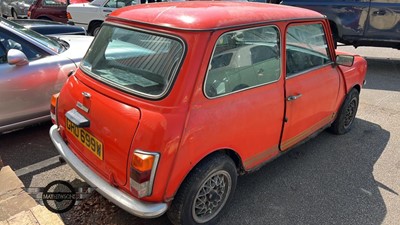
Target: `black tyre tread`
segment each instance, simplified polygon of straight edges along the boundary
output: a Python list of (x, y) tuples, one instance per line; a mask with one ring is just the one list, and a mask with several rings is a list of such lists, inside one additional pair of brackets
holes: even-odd
[[(211, 155), (204, 160), (199, 163), (189, 174), (181, 185), (168, 211), (167, 210), (167, 215), (170, 221), (175, 225), (191, 225), (189, 224), (182, 224), (182, 214), (184, 206), (184, 202), (187, 200), (188, 194), (191, 188), (194, 183), (201, 182), (201, 177), (205, 172), (213, 169), (217, 165), (221, 165), (225, 161), (231, 165), (236, 168), (235, 164), (230, 157), (222, 153), (216, 153)], [(237, 177), (232, 177), (232, 183), (233, 183), (230, 195), (228, 199), (224, 208), (228, 205), (231, 198), (234, 193), (236, 185), (236, 181)], [(224, 209), (221, 210), (224, 211)]]
[(94, 32), (97, 27), (101, 26), (102, 22), (96, 21), (95, 23), (94, 21), (90, 28), (90, 32), (89, 32), (91, 36), (94, 36)]
[(358, 110), (359, 98), (359, 92), (357, 89), (353, 88), (347, 95), (345, 100), (342, 105), (335, 120), (329, 129), (332, 133), (340, 135), (344, 134), (350, 131), (352, 126), (351, 126), (347, 129), (344, 128), (342, 123), (343, 123), (344, 118), (346, 109), (346, 107), (350, 102), (353, 98), (353, 97), (357, 97), (357, 108)]

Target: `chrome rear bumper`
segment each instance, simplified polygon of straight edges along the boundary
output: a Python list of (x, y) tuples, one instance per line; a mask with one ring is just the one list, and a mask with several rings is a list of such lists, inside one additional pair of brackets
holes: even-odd
[(75, 170), (87, 183), (93, 187), (96, 187), (96, 191), (115, 204), (126, 211), (136, 216), (144, 218), (153, 218), (161, 216), (167, 209), (167, 203), (154, 203), (144, 202), (139, 200), (112, 186), (94, 172), (79, 159), (77, 157), (69, 148), (63, 140), (60, 135), (58, 131), (57, 125), (53, 125), (50, 129), (50, 136), (52, 141), (59, 152), (63, 158), (67, 161), (71, 168)]

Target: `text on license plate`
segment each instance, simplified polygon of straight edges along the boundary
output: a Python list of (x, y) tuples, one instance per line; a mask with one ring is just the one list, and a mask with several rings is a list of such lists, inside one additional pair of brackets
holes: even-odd
[(97, 139), (87, 131), (83, 129), (78, 127), (72, 122), (68, 119), (66, 119), (66, 127), (69, 132), (74, 136), (88, 149), (93, 153), (101, 160), (103, 160), (103, 144)]

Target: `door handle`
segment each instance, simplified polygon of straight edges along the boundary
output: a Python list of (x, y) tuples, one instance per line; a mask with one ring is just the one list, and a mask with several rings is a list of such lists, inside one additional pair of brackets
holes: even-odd
[(103, 10), (103, 12), (112, 12), (112, 10)]
[(379, 11), (375, 11), (374, 10), (373, 15), (378, 16), (382, 16), (386, 14), (386, 11), (384, 10), (377, 10)]
[(303, 94), (300, 94), (296, 95), (287, 97), (287, 101), (292, 101), (297, 99), (301, 97), (302, 95)]

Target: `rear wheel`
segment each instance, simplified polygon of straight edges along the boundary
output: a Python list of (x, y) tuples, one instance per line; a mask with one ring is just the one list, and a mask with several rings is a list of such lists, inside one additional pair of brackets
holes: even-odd
[(214, 224), (224, 206), (229, 202), (235, 190), (237, 179), (236, 167), (231, 158), (224, 154), (220, 153), (217, 153), (207, 158), (196, 166), (184, 181), (175, 197), (167, 214), (172, 223), (176, 225), (181, 224), (185, 225), (200, 224)]
[(348, 94), (339, 112), (338, 113), (337, 117), (331, 126), (330, 129), (333, 133), (338, 134), (344, 134), (350, 131), (353, 123), (354, 122), (357, 111), (359, 102), (359, 94), (358, 90), (354, 89), (352, 89)]
[(14, 9), (11, 10), (11, 15), (13, 19), (18, 19), (18, 16)]
[(100, 22), (94, 22), (91, 26), (89, 32), (90, 35), (95, 36), (96, 36), (100, 29), (100, 27), (102, 23)]

